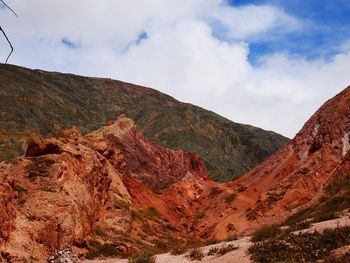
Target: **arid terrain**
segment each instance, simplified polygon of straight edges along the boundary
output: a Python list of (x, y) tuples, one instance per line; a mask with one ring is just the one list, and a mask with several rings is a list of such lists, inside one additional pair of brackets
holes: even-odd
[[(133, 119), (120, 115), (101, 125), (98, 129), (82, 134), (78, 128), (64, 129), (48, 137), (38, 133), (27, 134), (20, 146), (23, 155), (0, 162), (0, 258), (6, 262), (43, 261), (54, 251), (69, 247), (82, 260), (96, 260), (91, 262), (102, 262), (106, 258), (127, 258), (136, 253), (144, 251), (157, 255), (157, 262), (189, 262), (188, 257), (196, 247), (202, 247), (203, 262), (282, 262), (297, 258), (300, 262), (313, 262), (326, 259), (326, 254), (337, 253), (346, 260), (350, 238), (348, 227), (348, 210), (350, 203), (349, 179), (350, 163), (350, 87), (325, 103), (305, 124), (301, 131), (288, 143), (254, 168), (235, 180), (224, 183), (214, 182), (206, 165), (211, 158), (204, 160), (198, 152), (167, 148), (144, 136)], [(332, 246), (324, 247), (330, 235), (335, 238)], [(306, 256), (299, 251), (306, 250), (314, 251)], [(334, 229), (321, 233), (312, 230)], [(295, 231), (310, 229), (304, 233)], [(127, 262), (114, 260), (104, 262)], [(159, 127), (162, 119), (157, 119)], [(306, 247), (311, 243), (315, 247)], [(229, 138), (221, 135), (222, 139)]]

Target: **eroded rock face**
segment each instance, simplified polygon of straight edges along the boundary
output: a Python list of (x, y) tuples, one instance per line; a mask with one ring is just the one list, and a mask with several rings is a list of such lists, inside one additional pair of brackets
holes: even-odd
[(133, 121), (127, 118), (120, 118), (113, 124), (102, 128), (86, 137), (92, 145), (96, 149), (117, 166), (121, 155), (129, 170), (132, 171), (132, 176), (140, 180), (149, 187), (160, 189), (164, 188), (182, 179), (188, 173), (194, 174), (197, 178), (209, 179), (208, 172), (202, 158), (197, 153), (185, 153), (180, 150), (172, 150), (159, 146), (143, 136), (137, 129)]
[(0, 245), (8, 240), (11, 232), (13, 229), (14, 225), (14, 221), (16, 213), (15, 207), (13, 202), (15, 198), (15, 194), (10, 184), (1, 177), (0, 178)]
[(211, 201), (216, 205), (206, 214), (215, 222), (214, 214), (220, 212), (224, 215), (224, 219), (217, 224), (213, 224), (214, 229), (212, 233), (218, 238), (227, 238), (227, 228), (231, 223), (238, 231), (247, 232), (262, 224), (270, 224), (274, 222), (280, 222), (301, 206), (317, 200), (327, 187), (335, 178), (349, 175), (349, 160), (350, 106), (350, 86), (342, 92), (325, 103), (308, 121), (292, 141), (265, 161), (239, 179), (228, 184), (228, 186), (237, 193), (236, 201), (229, 205), (221, 201), (225, 198), (224, 193)]
[[(150, 186), (159, 189), (166, 188), (184, 178), (192, 176), (191, 185), (207, 184), (208, 174), (203, 161), (197, 154), (168, 150), (155, 144), (142, 136), (137, 130), (132, 121), (126, 118), (120, 118), (114, 123), (86, 136), (82, 136), (76, 128), (63, 131), (56, 137), (47, 139), (31, 139), (26, 148), (26, 157), (17, 158), (13, 164), (0, 164), (0, 210), (0, 250), (6, 253), (7, 260), (15, 262), (31, 257), (41, 259), (48, 256), (53, 250), (60, 250), (70, 245), (82, 255), (91, 252), (95, 253), (109, 239), (108, 248), (115, 253), (130, 253), (134, 248), (135, 241), (139, 239), (140, 232), (150, 215), (139, 213), (146, 218), (133, 218), (132, 213), (149, 208), (156, 209), (155, 215), (158, 219), (152, 223), (157, 229), (168, 222), (186, 230), (188, 224), (180, 225), (181, 212), (173, 209), (174, 202), (167, 202), (162, 193), (156, 193), (149, 189)], [(187, 204), (187, 200), (175, 203), (191, 213), (187, 213), (190, 220), (194, 215), (193, 206)], [(176, 196), (168, 199), (176, 200)], [(185, 233), (180, 231), (179, 237)]]

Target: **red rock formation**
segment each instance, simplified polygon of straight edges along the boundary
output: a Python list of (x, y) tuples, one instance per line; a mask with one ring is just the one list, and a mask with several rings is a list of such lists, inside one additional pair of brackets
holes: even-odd
[[(109, 236), (115, 246), (123, 252), (128, 253), (139, 236), (140, 228), (147, 222), (135, 221), (131, 215), (154, 206), (162, 219), (152, 223), (157, 227), (167, 222), (182, 230), (180, 236), (187, 231), (188, 223), (180, 222), (184, 212), (190, 222), (195, 215), (194, 210), (197, 206), (190, 205), (187, 198), (178, 202), (176, 195), (171, 193), (164, 194), (158, 192), (174, 183), (191, 177), (191, 186), (208, 185), (208, 174), (203, 161), (197, 154), (165, 149), (144, 138), (137, 130), (132, 121), (126, 118), (119, 118), (113, 125), (103, 127), (97, 131), (84, 137), (75, 129), (63, 131), (57, 137), (48, 139), (31, 139), (26, 148), (26, 157), (17, 158), (14, 163), (0, 166), (0, 210), (0, 250), (4, 252), (11, 261), (22, 261), (23, 257), (28, 257), (44, 258), (54, 249), (61, 249), (69, 245), (73, 245), (84, 254), (90, 249), (86, 242), (96, 238), (96, 230)], [(120, 242), (120, 236), (129, 236), (130, 242)], [(157, 192), (150, 190), (150, 186), (158, 190)], [(173, 205), (181, 207), (178, 211)], [(197, 199), (198, 194), (194, 194)]]
[(216, 238), (223, 239), (236, 234), (247, 233), (261, 224), (281, 221), (298, 208), (317, 199), (324, 189), (334, 178), (348, 175), (350, 168), (350, 87), (341, 93), (323, 105), (310, 119), (294, 139), (279, 151), (242, 177), (226, 185), (217, 184), (210, 180), (204, 162), (197, 154), (167, 149), (155, 144), (140, 134), (131, 120), (124, 117), (119, 118), (113, 123), (85, 136), (75, 129), (65, 130), (53, 139), (31, 139), (26, 148), (26, 157), (16, 158), (12, 164), (0, 164), (0, 246), (1, 256), (11, 261), (20, 261), (31, 256), (42, 259), (48, 256), (53, 248), (60, 249), (72, 244), (74, 252), (82, 255), (95, 251), (100, 243), (105, 243), (126, 255), (138, 246), (157, 246), (169, 237), (184, 240), (190, 236), (196, 236), (205, 239)]
[[(279, 222), (291, 214), (290, 210), (298, 207), (318, 198), (323, 192), (325, 187), (337, 177), (349, 175), (349, 160), (350, 110), (350, 86), (342, 92), (324, 104), (309, 120), (293, 140), (262, 163), (237, 180), (228, 184), (229, 187), (237, 192), (237, 199), (229, 207), (222, 202), (224, 195), (219, 196), (214, 202), (216, 207), (207, 213), (215, 229), (213, 233), (219, 238), (225, 238), (227, 234), (227, 225), (232, 224), (241, 232), (246, 232), (263, 223), (268, 224), (275, 222)], [(215, 212), (221, 211), (224, 216), (222, 221), (216, 224)]]
[(9, 238), (10, 234), (13, 229), (15, 214), (15, 207), (13, 203), (14, 198), (15, 200), (15, 195), (10, 184), (0, 177), (0, 232), (0, 246), (2, 242), (6, 242)]
[[(120, 118), (112, 125), (106, 126), (88, 136), (87, 139), (91, 138), (90, 144), (112, 162), (119, 158), (114, 155), (122, 153), (123, 158), (132, 174), (132, 176), (140, 180), (146, 185), (152, 188), (161, 189), (166, 187), (180, 180), (190, 173), (199, 178), (208, 179), (208, 172), (202, 159), (197, 153), (185, 153), (180, 150), (171, 150), (158, 145), (143, 136), (137, 129), (133, 121), (126, 118)], [(112, 152), (117, 149), (119, 153)]]

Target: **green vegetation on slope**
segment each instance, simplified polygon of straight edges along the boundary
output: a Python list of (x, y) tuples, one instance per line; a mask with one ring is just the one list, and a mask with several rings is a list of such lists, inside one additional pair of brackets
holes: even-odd
[(99, 128), (108, 121), (113, 120), (120, 114), (124, 114), (133, 119), (138, 127), (144, 135), (169, 148), (197, 152), (204, 158), (212, 179), (223, 182), (235, 178), (250, 169), (269, 156), (289, 140), (278, 134), (247, 125), (237, 124), (212, 112), (190, 104), (182, 103), (169, 96), (155, 90), (108, 79), (90, 78), (66, 74), (27, 69), (15, 66), (0, 64), (0, 159), (7, 160), (20, 152), (21, 138), (29, 133), (39, 133), (45, 136), (54, 134), (63, 129), (74, 126), (80, 128), (83, 133), (90, 132)]
[[(331, 254), (337, 249), (345, 246), (350, 245), (350, 227), (341, 227), (343, 228), (327, 229), (321, 233), (316, 231), (311, 233), (298, 233), (300, 234), (287, 233), (272, 237), (262, 242), (257, 243), (252, 246), (248, 250), (255, 262), (267, 262), (271, 263), (278, 262), (330, 262)], [(348, 259), (348, 255), (343, 255), (344, 259)], [(342, 262), (349, 262), (347, 261), (339, 261)]]
[(286, 225), (293, 225), (304, 222), (307, 219), (312, 219), (311, 223), (312, 222), (319, 222), (323, 221), (337, 218), (337, 213), (349, 208), (350, 208), (350, 174), (346, 178), (338, 178), (333, 181), (326, 189), (325, 193), (320, 199), (318, 203), (310, 207), (301, 210), (289, 217), (284, 223)]

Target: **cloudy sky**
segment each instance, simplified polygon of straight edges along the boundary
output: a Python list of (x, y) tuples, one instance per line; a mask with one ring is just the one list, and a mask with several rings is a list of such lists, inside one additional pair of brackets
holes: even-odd
[[(0, 6), (0, 24), (5, 30), (16, 48), (8, 63), (34, 68), (93, 76), (108, 77), (152, 87), (173, 96), (179, 100), (192, 103), (214, 111), (236, 122), (251, 124), (292, 137), (316, 109), (329, 98), (350, 84), (350, 0), (344, 0), (156, 0), (55, 0), (8, 0), (7, 3), (18, 13), (19, 19)], [(9, 50), (5, 40), (0, 38), (0, 59), (4, 61)]]

